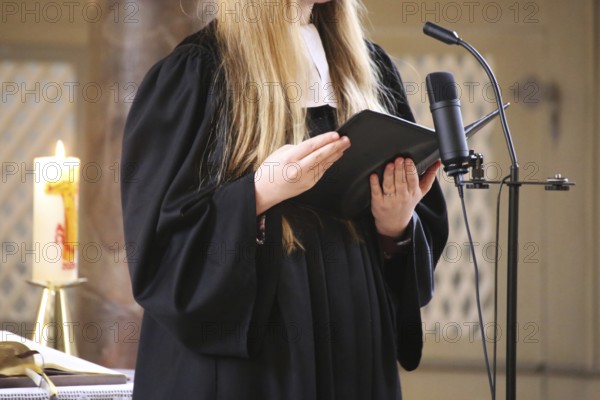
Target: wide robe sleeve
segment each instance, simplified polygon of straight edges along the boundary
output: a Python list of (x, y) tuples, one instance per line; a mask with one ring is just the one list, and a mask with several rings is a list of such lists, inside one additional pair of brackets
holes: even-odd
[[(446, 204), (437, 178), (431, 189), (416, 207), (409, 228), (409, 236), (411, 240), (389, 259), (384, 258), (380, 248), (380, 259), (383, 266), (384, 277), (393, 305), (398, 346), (397, 357), (404, 370), (412, 370), (418, 367), (421, 357), (423, 344), (420, 308), (432, 299), (434, 284), (433, 272), (445, 246), (448, 236), (448, 224)], [(409, 107), (400, 75), (394, 63), (382, 48), (372, 43), (371, 48), (374, 58), (381, 71), (382, 81), (388, 92), (389, 98), (393, 100), (394, 111), (397, 116), (414, 122), (413, 115)]]
[(129, 267), (134, 297), (147, 314), (190, 349), (201, 354), (249, 357), (258, 350), (275, 296), (279, 273), (281, 249), (281, 216), (277, 206), (266, 213), (266, 236), (264, 245), (256, 245), (257, 223), (254, 182), (252, 171), (234, 181), (216, 187), (212, 186), (199, 187), (199, 166), (208, 143), (212, 120), (216, 110), (214, 95), (210, 88), (216, 69), (215, 54), (199, 44), (183, 44), (152, 68), (143, 80), (127, 120), (123, 144), (121, 186), (125, 236), (127, 244)]

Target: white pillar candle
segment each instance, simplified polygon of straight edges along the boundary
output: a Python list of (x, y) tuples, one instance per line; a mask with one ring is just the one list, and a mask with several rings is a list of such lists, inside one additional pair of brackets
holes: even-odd
[(34, 159), (35, 176), (34, 189), (34, 216), (33, 243), (36, 254), (33, 267), (33, 281), (56, 283), (70, 282), (78, 278), (77, 266), (78, 262), (78, 194), (80, 159), (73, 157), (65, 157), (63, 143), (59, 141), (56, 148), (56, 155), (52, 157), (40, 157)]

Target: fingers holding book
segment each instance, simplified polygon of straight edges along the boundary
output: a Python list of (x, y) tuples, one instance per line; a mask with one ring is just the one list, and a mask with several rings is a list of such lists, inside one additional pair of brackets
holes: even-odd
[(418, 171), (412, 159), (397, 157), (394, 162), (386, 165), (383, 175), (383, 181), (380, 185), (378, 176), (374, 173), (370, 175), (371, 199), (371, 208), (378, 233), (382, 235), (394, 238), (401, 237), (409, 223), (416, 206), (432, 187), (440, 162), (438, 161), (428, 169), (426, 173), (419, 179)]

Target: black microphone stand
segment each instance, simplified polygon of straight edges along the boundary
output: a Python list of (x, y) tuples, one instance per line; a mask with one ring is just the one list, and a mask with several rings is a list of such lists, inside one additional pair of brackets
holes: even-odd
[[(547, 190), (568, 190), (570, 186), (575, 185), (558, 174), (544, 182), (525, 182), (519, 181), (519, 166), (511, 135), (506, 118), (498, 82), (487, 62), (473, 46), (459, 38), (456, 33), (427, 21), (424, 27), (424, 33), (448, 44), (455, 44), (463, 47), (473, 55), (484, 69), (494, 88), (503, 131), (511, 161), (510, 178), (506, 183), (509, 187), (508, 232), (507, 286), (507, 332), (506, 355), (506, 400), (516, 400), (516, 365), (517, 343), (517, 299), (518, 277), (518, 236), (519, 214), (519, 198), (520, 186), (524, 184), (545, 184)], [(502, 183), (497, 181), (489, 181), (479, 178), (471, 181), (466, 181), (467, 187), (476, 188), (482, 188), (491, 183)]]
[(520, 190), (519, 175), (519, 166), (511, 135), (506, 118), (498, 83), (491, 69), (488, 64), (478, 51), (469, 44), (459, 39), (458, 44), (466, 49), (479, 61), (492, 83), (496, 97), (503, 131), (511, 162), (510, 177), (507, 183), (509, 187), (508, 226), (508, 241), (507, 278), (507, 325), (506, 362), (506, 399), (516, 399), (516, 381), (517, 327), (518, 253), (519, 195)]

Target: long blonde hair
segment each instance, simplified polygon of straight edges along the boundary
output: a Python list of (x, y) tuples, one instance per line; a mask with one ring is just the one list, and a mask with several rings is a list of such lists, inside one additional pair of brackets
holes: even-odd
[[(221, 113), (220, 120), (229, 117), (222, 164), (219, 174), (220, 178), (237, 177), (259, 166), (274, 150), (288, 143), (296, 144), (308, 138), (305, 102), (298, 98), (298, 81), (308, 77), (308, 73), (305, 50), (299, 28), (299, 18), (292, 18), (294, 7), (299, 12), (298, 4), (292, 0), (283, 0), (274, 7), (264, 0), (222, 0), (216, 23), (216, 37), (222, 56), (222, 63), (227, 89), (226, 103), (230, 109), (228, 113)], [(337, 123), (341, 124), (355, 113), (364, 109), (387, 111), (387, 106), (380, 96), (385, 92), (381, 86), (377, 68), (369, 54), (359, 14), (364, 8), (360, 0), (333, 0), (327, 3), (315, 4), (312, 13), (312, 21), (320, 34), (327, 58), (337, 104)], [(283, 222), (283, 240), (286, 251), (291, 252), (296, 246), (303, 247), (285, 216)], [(356, 234), (352, 225), (348, 220), (348, 227)]]

